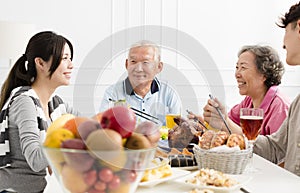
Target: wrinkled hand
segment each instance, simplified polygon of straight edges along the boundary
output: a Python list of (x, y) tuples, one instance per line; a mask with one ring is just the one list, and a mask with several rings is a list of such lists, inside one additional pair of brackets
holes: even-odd
[(216, 129), (224, 130), (225, 132), (226, 128), (226, 127), (222, 119), (218, 113), (216, 109), (217, 108), (219, 108), (225, 119), (226, 121), (227, 119), (227, 113), (225, 108), (220, 101), (216, 98), (214, 99), (209, 99), (207, 103), (204, 107), (203, 109), (203, 113), (204, 121), (208, 122), (210, 126), (211, 126)]
[(194, 121), (198, 123), (199, 127), (203, 129), (201, 130), (206, 130), (207, 128), (203, 117), (199, 115), (197, 115), (191, 112), (188, 112), (187, 118)]

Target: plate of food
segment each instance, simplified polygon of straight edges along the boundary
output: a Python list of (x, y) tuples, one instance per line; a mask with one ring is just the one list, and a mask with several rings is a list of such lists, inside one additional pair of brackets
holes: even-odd
[(174, 181), (183, 185), (188, 186), (195, 189), (208, 189), (213, 190), (217, 192), (231, 192), (236, 190), (240, 188), (251, 180), (251, 176), (243, 175), (233, 175), (225, 174), (219, 171), (211, 169), (202, 169), (200, 170), (192, 173), (176, 180)]
[[(172, 168), (178, 168), (186, 170), (194, 170), (198, 168), (196, 160), (193, 153), (191, 152), (186, 148), (179, 149), (175, 148), (168, 148), (168, 142), (167, 140), (161, 143), (162, 139), (159, 144), (158, 149), (159, 156), (167, 158), (169, 160), (169, 164), (170, 164)], [(165, 147), (167, 148), (163, 148), (163, 146)]]
[(180, 169), (176, 168), (170, 168), (170, 171), (166, 171), (159, 169), (153, 169), (150, 172), (151, 177), (148, 176), (147, 180), (145, 180), (145, 176), (143, 176), (144, 180), (139, 183), (139, 186), (144, 187), (152, 187), (158, 184), (173, 180), (182, 177), (191, 173), (190, 171)]

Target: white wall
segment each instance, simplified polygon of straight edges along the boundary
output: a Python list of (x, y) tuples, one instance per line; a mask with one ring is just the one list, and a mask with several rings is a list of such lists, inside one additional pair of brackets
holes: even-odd
[[(270, 45), (277, 49), (283, 61), (285, 61), (285, 52), (282, 48), (284, 29), (277, 27), (275, 23), (280, 15), (285, 13), (298, 0), (251, 0), (226, 0), (222, 1), (186, 0), (92, 0), (85, 1), (57, 0), (48, 1), (30, 0), (23, 1), (12, 0), (8, 1), (1, 1), (0, 12), (0, 20), (33, 23), (36, 27), (36, 32), (43, 30), (52, 30), (69, 38), (74, 45), (75, 49), (74, 63), (75, 67), (71, 86), (60, 88), (58, 92), (82, 111), (89, 114), (93, 114), (100, 104), (104, 90), (106, 87), (125, 75), (124, 61), (126, 57), (126, 49), (134, 38), (152, 38), (163, 46), (162, 59), (165, 63), (165, 71), (159, 76), (163, 79), (167, 79), (180, 92), (185, 108), (201, 113), (209, 92), (220, 91), (213, 93), (225, 101), (229, 108), (243, 98), (239, 96), (234, 76), (235, 65), (237, 58), (237, 53), (241, 46), (248, 44), (263, 44)], [(292, 99), (298, 94), (300, 86), (299, 68), (286, 66), (286, 70), (281, 87)], [(160, 26), (176, 30), (178, 33), (173, 34), (163, 33), (163, 29), (156, 34), (143, 30), (146, 25)], [(9, 70), (8, 60), (0, 57), (0, 79), (1, 85)], [(108, 39), (112, 42), (107, 47), (108, 53), (101, 52), (91, 56), (91, 52), (99, 51), (96, 46), (103, 45)], [(135, 27), (139, 28), (142, 32), (136, 37), (131, 37), (130, 30)], [(211, 58), (205, 59), (203, 50), (196, 49), (198, 44), (205, 49)], [(195, 41), (191, 42), (181, 42), (184, 35)], [(85, 76), (81, 79), (76, 76), (80, 67), (80, 72), (84, 71)], [(197, 56), (199, 51), (199, 58), (203, 57), (204, 64), (199, 64)], [(125, 36), (121, 41), (115, 37), (120, 33)], [(104, 72), (99, 75), (99, 68), (104, 67)], [(82, 92), (73, 92), (74, 88), (79, 88)], [(188, 51), (183, 49), (184, 44), (191, 45), (187, 47)], [(93, 90), (92, 96), (84, 90)], [(221, 80), (221, 84), (217, 81), (212, 83), (212, 79)], [(176, 50), (184, 50), (183, 52), (176, 52)], [(110, 62), (105, 58), (111, 58)], [(91, 63), (85, 65), (87, 61)], [(96, 77), (96, 82), (92, 77)]]

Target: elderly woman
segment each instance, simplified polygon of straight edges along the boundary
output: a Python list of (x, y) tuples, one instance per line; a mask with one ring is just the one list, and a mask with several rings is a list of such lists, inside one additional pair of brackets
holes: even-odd
[(244, 101), (243, 100), (232, 108), (227, 115), (223, 105), (216, 99), (209, 99), (207, 104), (205, 106), (203, 115), (205, 121), (209, 123), (212, 127), (224, 130), (227, 130), (214, 107), (219, 107), (224, 115), (229, 126), (235, 133), (242, 133), (242, 129), (240, 127), (240, 109), (248, 107), (255, 108), (262, 108), (264, 111), (264, 119), (262, 125), (261, 133), (259, 134), (265, 135), (273, 133), (278, 130), (283, 121), (287, 116), (290, 103), (286, 96), (279, 90), (278, 86), (281, 82), (281, 79), (284, 72), (284, 67), (277, 53), (273, 48), (266, 46), (253, 45), (251, 46), (245, 46), (238, 52), (238, 61), (236, 65), (235, 77), (237, 81), (240, 95), (245, 95)]

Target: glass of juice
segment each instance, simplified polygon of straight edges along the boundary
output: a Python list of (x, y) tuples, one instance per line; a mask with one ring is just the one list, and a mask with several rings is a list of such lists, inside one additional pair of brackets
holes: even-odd
[[(250, 148), (253, 148), (253, 145), (255, 140), (260, 133), (264, 115), (264, 110), (260, 108), (241, 108), (240, 111), (240, 125), (243, 131), (243, 133), (247, 138), (249, 142)], [(253, 158), (251, 157), (248, 170), (250, 171), (248, 172), (253, 172), (256, 170), (253, 166)]]
[(165, 118), (166, 118), (166, 126), (168, 129), (172, 129), (175, 125), (176, 127), (176, 124), (174, 120), (174, 118), (178, 118), (181, 116), (178, 114), (167, 114)]

